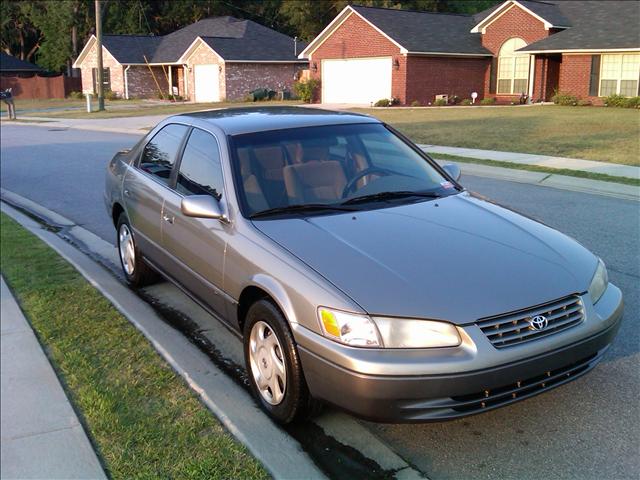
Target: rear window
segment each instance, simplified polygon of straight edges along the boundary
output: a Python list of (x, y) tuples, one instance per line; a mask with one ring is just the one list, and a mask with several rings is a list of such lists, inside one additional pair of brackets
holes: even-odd
[(172, 169), (175, 162), (181, 144), (188, 129), (186, 126), (177, 124), (169, 124), (164, 127), (154, 135), (144, 148), (140, 159), (139, 168), (144, 171), (150, 174), (163, 183), (168, 185), (170, 180)]

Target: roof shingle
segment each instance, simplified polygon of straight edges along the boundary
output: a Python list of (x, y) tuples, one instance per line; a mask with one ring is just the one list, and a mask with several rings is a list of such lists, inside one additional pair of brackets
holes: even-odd
[(392, 39), (410, 52), (419, 52), (482, 55), (491, 55), (482, 45), (480, 36), (469, 33), (477, 21), (471, 16), (464, 15), (401, 10), (351, 5), (355, 11), (381, 30)]
[(42, 68), (30, 62), (22, 60), (7, 54), (3, 52), (0, 52), (0, 72), (40, 72), (44, 70)]
[[(242, 20), (227, 16), (204, 19), (164, 36), (118, 35), (103, 35), (103, 45), (121, 64), (138, 63), (145, 63), (145, 55), (148, 63), (176, 63), (196, 38), (200, 37), (225, 60), (230, 61), (252, 60), (257, 61), (299, 61), (294, 54), (294, 39), (250, 20)], [(305, 47), (300, 45), (299, 50)]]

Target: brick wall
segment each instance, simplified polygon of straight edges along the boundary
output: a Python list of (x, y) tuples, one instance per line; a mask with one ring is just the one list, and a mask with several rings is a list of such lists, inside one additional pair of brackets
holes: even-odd
[(497, 55), (500, 48), (506, 40), (515, 37), (521, 38), (528, 44), (540, 40), (549, 36), (550, 31), (545, 30), (543, 23), (520, 8), (516, 6), (512, 6), (509, 10), (492, 23), (486, 29), (486, 33), (482, 34), (482, 45), (495, 55)]
[(190, 71), (188, 73), (188, 96), (190, 100), (195, 101), (195, 68), (192, 68), (196, 65), (204, 65), (213, 64), (218, 65), (223, 68), (219, 74), (219, 100), (225, 100), (226, 96), (225, 71), (225, 63), (218, 58), (207, 45), (201, 43), (186, 61)]
[(163, 94), (167, 99), (168, 91), (168, 84), (166, 75), (161, 66), (152, 66), (153, 76), (148, 66), (144, 65), (132, 65), (127, 72), (127, 76), (129, 93), (129, 98), (159, 98), (159, 93), (156, 80)]
[[(542, 22), (520, 8), (514, 5), (492, 23), (486, 27), (486, 31), (482, 36), (482, 45), (492, 53), (497, 56), (502, 45), (508, 40), (515, 37), (521, 38), (528, 44), (532, 43), (547, 37), (557, 30), (545, 30), (543, 22)], [(536, 68), (533, 97), (535, 100), (541, 93), (541, 88), (547, 76), (543, 70), (543, 61), (536, 64)], [(490, 72), (488, 69), (485, 76), (485, 96), (496, 96), (496, 93), (489, 93), (490, 81)], [(499, 95), (498, 101), (505, 102), (509, 102), (513, 100), (518, 100), (519, 96)]]
[[(103, 68), (109, 68), (111, 86), (111, 90), (119, 96), (124, 98), (124, 84), (123, 67), (103, 46)], [(94, 43), (86, 56), (81, 66), (82, 88), (83, 92), (94, 92), (93, 82), (92, 69), (97, 67), (97, 49)]]
[(270, 90), (279, 91), (283, 89), (292, 90), (293, 84), (300, 70), (307, 68), (307, 64), (300, 64), (286, 63), (282, 64), (272, 63), (225, 63), (226, 81), (226, 96), (227, 100), (241, 100), (251, 91), (260, 88), (265, 88)]
[[(399, 98), (402, 103), (406, 103), (406, 93), (407, 57), (400, 54), (400, 49), (388, 39), (372, 27), (357, 14), (352, 13), (332, 34), (324, 43), (313, 52), (310, 60), (311, 72), (311, 77), (321, 80), (322, 76), (322, 59), (331, 59), (358, 58), (390, 56), (400, 64), (400, 68), (392, 70), (392, 96)], [(317, 70), (312, 69), (315, 64)], [(367, 80), (363, 77), (362, 82)]]
[(590, 76), (591, 66), (591, 55), (563, 55), (562, 62), (560, 68), (559, 90), (563, 92), (567, 92), (582, 98), (589, 98), (596, 101), (598, 97), (589, 97)]
[(479, 94), (478, 99), (483, 97), (485, 77), (490, 66), (490, 58), (438, 57), (408, 56), (407, 61), (407, 72), (406, 103), (410, 103), (416, 100), (425, 105), (435, 100), (435, 95), (441, 94), (456, 95), (462, 99), (471, 97), (471, 92), (475, 91)]

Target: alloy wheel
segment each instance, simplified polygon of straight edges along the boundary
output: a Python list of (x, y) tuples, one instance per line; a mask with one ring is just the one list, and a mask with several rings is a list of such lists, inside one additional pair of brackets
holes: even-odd
[(277, 405), (281, 403), (286, 391), (286, 366), (281, 345), (275, 333), (265, 321), (258, 321), (253, 325), (250, 336), (249, 345), (250, 369), (261, 396), (267, 402), (272, 405)]

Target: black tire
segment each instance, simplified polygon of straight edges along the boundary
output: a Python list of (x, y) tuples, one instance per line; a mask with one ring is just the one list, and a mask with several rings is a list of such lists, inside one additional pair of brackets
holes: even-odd
[[(306, 383), (296, 345), (288, 324), (284, 316), (274, 303), (267, 299), (262, 299), (253, 304), (249, 309), (246, 316), (243, 332), (244, 354), (248, 378), (252, 392), (262, 409), (278, 423), (285, 424), (305, 419), (320, 412), (321, 404), (311, 396)], [(281, 347), (282, 359), (286, 367), (286, 381), (283, 399), (275, 406), (264, 398), (256, 381), (250, 355), (252, 330), (258, 322), (265, 322), (276, 337)]]
[[(144, 262), (142, 254), (138, 248), (133, 235), (133, 231), (125, 213), (124, 212), (119, 215), (116, 227), (116, 234), (118, 251), (121, 267), (126, 281), (130, 286), (138, 288), (154, 283), (158, 278), (158, 274)], [(127, 229), (130, 235), (133, 245), (134, 257), (132, 270), (128, 272), (123, 259), (121, 240), (121, 230), (124, 226)]]

